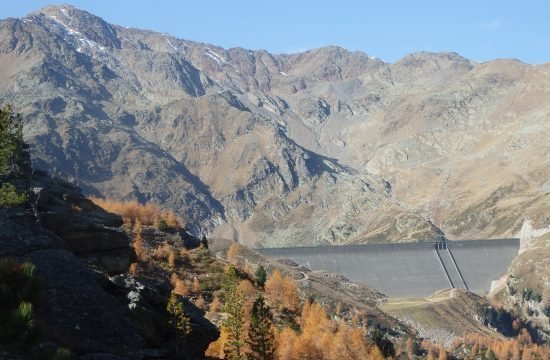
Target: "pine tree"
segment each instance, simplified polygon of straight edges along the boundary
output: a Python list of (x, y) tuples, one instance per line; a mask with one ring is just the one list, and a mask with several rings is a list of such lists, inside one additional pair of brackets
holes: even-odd
[(228, 336), (224, 349), (225, 358), (231, 360), (244, 360), (244, 340), (243, 336), (244, 320), (244, 309), (243, 307), (245, 299), (243, 292), (239, 288), (239, 278), (235, 267), (231, 265), (226, 269), (226, 278), (221, 296), (223, 303), (222, 311), (228, 315), (222, 325)]
[(183, 304), (179, 300), (175, 293), (172, 292), (167, 305), (167, 310), (170, 317), (169, 321), (173, 328), (176, 336), (176, 355), (179, 359), (181, 348), (185, 348), (185, 339), (189, 336), (191, 332), (190, 319), (184, 309)]
[(208, 241), (206, 237), (206, 235), (203, 235), (201, 240), (200, 243), (203, 248), (207, 249), (209, 248)]
[(22, 119), (19, 114), (15, 115), (9, 105), (7, 105), (0, 109), (0, 176), (4, 177), (9, 173), (17, 171), (19, 163), (22, 158), (24, 145), (23, 138), (23, 130)]
[(255, 273), (256, 278), (256, 282), (259, 286), (263, 288), (267, 279), (267, 273), (265, 269), (261, 264), (257, 269)]
[(7, 207), (19, 205), (23, 203), (27, 200), (27, 195), (18, 193), (15, 186), (3, 181), (11, 175), (20, 175), (21, 166), (24, 155), (23, 128), (21, 115), (15, 115), (9, 105), (0, 110), (0, 182), (3, 182), (0, 186), (0, 207), (8, 206)]
[(0, 351), (9, 350), (23, 351), (29, 349), (38, 340), (39, 330), (34, 319), (34, 307), (39, 297), (39, 291), (40, 283), (35, 274), (35, 266), (30, 263), (19, 263), (11, 258), (1, 258), (0, 263)]
[(272, 315), (270, 309), (266, 304), (262, 295), (258, 295), (254, 302), (251, 313), (250, 325), (247, 342), (251, 351), (247, 355), (248, 360), (269, 360), (274, 359), (274, 354), (273, 347), (274, 337), (272, 329)]

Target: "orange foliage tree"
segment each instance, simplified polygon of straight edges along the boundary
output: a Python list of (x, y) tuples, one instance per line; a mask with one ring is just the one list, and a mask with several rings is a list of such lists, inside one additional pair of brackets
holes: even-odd
[(227, 252), (227, 260), (231, 263), (235, 265), (239, 265), (239, 258), (242, 250), (240, 245), (235, 241), (233, 241), (230, 246)]
[(335, 322), (329, 319), (324, 308), (318, 304), (306, 302), (303, 306), (299, 322), (301, 332), (296, 332), (289, 328), (284, 328), (276, 334), (275, 343), (275, 358), (281, 360), (316, 359), (338, 360), (343, 359), (356, 360), (369, 359), (382, 360), (383, 356), (379, 349), (366, 341), (365, 333), (360, 329), (352, 327), (343, 321)]
[(299, 309), (300, 299), (296, 285), (293, 279), (289, 276), (283, 277), (282, 273), (276, 268), (267, 280), (265, 284), (265, 290), (267, 297), (270, 301), (272, 303), (278, 306), (281, 310), (285, 308), (295, 313)]
[(125, 202), (108, 199), (103, 199), (95, 197), (91, 197), (90, 200), (107, 211), (120, 215), (125, 221), (131, 225), (135, 224), (138, 219), (142, 225), (151, 226), (158, 226), (161, 220), (165, 221), (170, 228), (181, 228), (181, 222), (173, 211), (162, 211), (157, 205), (152, 203), (142, 204), (134, 200)]
[(537, 345), (533, 342), (529, 333), (526, 329), (522, 329), (519, 336), (514, 339), (509, 339), (503, 340), (485, 336), (476, 333), (464, 335), (461, 341), (462, 345), (471, 348), (471, 355), (474, 356), (481, 354), (486, 354), (493, 353), (496, 359), (510, 359), (514, 360), (537, 359), (550, 359), (550, 348)]

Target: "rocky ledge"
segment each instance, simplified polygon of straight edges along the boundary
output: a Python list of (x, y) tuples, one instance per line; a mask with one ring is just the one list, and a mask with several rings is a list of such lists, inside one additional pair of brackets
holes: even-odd
[(127, 234), (119, 227), (123, 224), (121, 217), (105, 211), (83, 196), (79, 188), (61, 179), (54, 179), (41, 172), (34, 172), (33, 177), (33, 188), (38, 220), (45, 228), (62, 238), (67, 249), (85, 259), (90, 263), (100, 266), (106, 272), (112, 274), (126, 271), (133, 257), (133, 252), (129, 246), (129, 240)]

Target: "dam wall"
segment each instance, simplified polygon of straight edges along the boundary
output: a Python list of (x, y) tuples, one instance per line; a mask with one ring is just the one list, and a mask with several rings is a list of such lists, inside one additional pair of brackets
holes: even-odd
[(473, 292), (482, 295), (489, 292), (490, 288), (491, 282), (498, 279), (507, 270), (511, 263), (517, 255), (519, 250), (519, 239), (501, 239), (499, 240), (456, 241), (448, 241), (447, 244), (466, 283), (467, 288)]
[(519, 251), (519, 239), (497, 239), (491, 240), (449, 241), (438, 243), (428, 243), (377, 244), (286, 248), (266, 248), (256, 250), (264, 255), (276, 259), (290, 259), (299, 264), (312, 270), (322, 270), (342, 275), (353, 281), (361, 282), (392, 297), (425, 297), (440, 289), (455, 288), (466, 288), (473, 292), (482, 295), (489, 291), (491, 282), (503, 274)]

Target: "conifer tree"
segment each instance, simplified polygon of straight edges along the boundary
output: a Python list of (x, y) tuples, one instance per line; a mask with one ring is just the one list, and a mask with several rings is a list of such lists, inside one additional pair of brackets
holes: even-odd
[(19, 205), (25, 202), (28, 198), (26, 194), (18, 193), (16, 187), (9, 183), (3, 181), (11, 175), (20, 175), (21, 165), (24, 155), (23, 128), (21, 115), (15, 115), (9, 105), (0, 108), (0, 207), (7, 207)]
[(270, 309), (266, 304), (262, 295), (258, 295), (254, 302), (251, 313), (250, 325), (247, 342), (250, 349), (247, 358), (250, 360), (269, 360), (274, 359), (274, 354), (273, 347), (274, 337), (272, 329), (272, 315)]
[(178, 298), (174, 292), (172, 292), (167, 305), (167, 310), (169, 314), (170, 318), (169, 323), (173, 326), (176, 337), (176, 355), (178, 359), (182, 349), (185, 348), (185, 343), (186, 339), (191, 333), (190, 319), (185, 311), (182, 303), (178, 299)]
[(243, 307), (245, 299), (243, 292), (239, 288), (239, 278), (235, 267), (231, 264), (226, 270), (226, 278), (221, 296), (223, 303), (222, 311), (228, 315), (223, 324), (223, 329), (228, 333), (227, 341), (224, 348), (225, 358), (229, 360), (241, 360), (245, 359), (244, 354), (244, 347), (245, 343), (243, 335), (244, 321), (244, 309)]
[(208, 241), (206, 237), (206, 235), (203, 235), (201, 240), (200, 243), (203, 248), (207, 249), (209, 248)]
[(10, 173), (18, 170), (18, 167), (23, 155), (23, 149), (24, 145), (23, 138), (23, 130), (22, 119), (19, 114), (15, 115), (9, 105), (5, 105), (0, 111), (0, 176), (3, 177)]
[(265, 269), (261, 264), (257, 269), (255, 273), (256, 279), (256, 283), (263, 288), (265, 284), (267, 277), (267, 273)]

